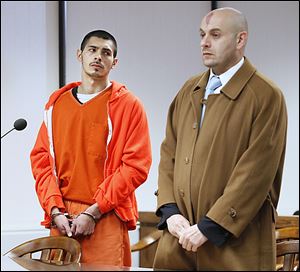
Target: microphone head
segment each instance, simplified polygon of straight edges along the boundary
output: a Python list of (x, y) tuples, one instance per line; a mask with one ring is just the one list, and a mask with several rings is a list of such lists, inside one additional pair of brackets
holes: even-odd
[(25, 129), (27, 125), (27, 121), (26, 120), (21, 118), (21, 119), (16, 120), (14, 123), (14, 128), (19, 131)]

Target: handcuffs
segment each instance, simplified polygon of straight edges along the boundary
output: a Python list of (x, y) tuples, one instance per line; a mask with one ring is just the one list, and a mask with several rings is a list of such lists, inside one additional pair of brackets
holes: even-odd
[(84, 211), (77, 215), (71, 215), (67, 213), (59, 212), (58, 212), (51, 214), (51, 227), (57, 227), (55, 223), (54, 224), (54, 219), (56, 216), (63, 215), (68, 219), (69, 225), (71, 228), (72, 224), (72, 220), (76, 218), (82, 214), (84, 214), (88, 216), (93, 219), (94, 223), (96, 224), (98, 220), (96, 218), (94, 215), (88, 212)]
[(70, 228), (72, 226), (72, 222), (74, 218), (77, 218), (74, 216), (70, 215), (67, 213), (60, 212), (56, 212), (56, 213), (51, 214), (51, 227), (57, 227), (55, 223), (54, 222), (55, 217), (60, 215), (64, 215), (68, 220)]

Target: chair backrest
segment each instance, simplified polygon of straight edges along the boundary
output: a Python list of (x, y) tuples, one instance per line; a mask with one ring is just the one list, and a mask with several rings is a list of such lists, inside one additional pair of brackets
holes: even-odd
[(45, 263), (57, 264), (58, 265), (74, 263), (79, 263), (81, 255), (81, 248), (80, 243), (76, 240), (72, 238), (64, 236), (49, 236), (35, 239), (25, 242), (17, 246), (4, 254), (12, 258), (18, 258), (33, 259), (38, 260)]
[(288, 271), (293, 271), (299, 269), (299, 261), (297, 257), (299, 253), (299, 240), (288, 240), (280, 242), (279, 241), (276, 245), (277, 251), (277, 257), (283, 257), (283, 266), (279, 269), (277, 270)]

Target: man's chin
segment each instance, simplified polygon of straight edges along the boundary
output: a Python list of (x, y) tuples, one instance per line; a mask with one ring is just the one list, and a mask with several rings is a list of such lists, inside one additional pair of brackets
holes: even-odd
[(209, 60), (203, 60), (203, 64), (207, 67), (209, 68), (213, 68), (215, 65), (215, 63), (213, 61)]
[(95, 72), (91, 72), (93, 73), (89, 73), (89, 76), (96, 79), (99, 79), (104, 77), (104, 74), (103, 73)]

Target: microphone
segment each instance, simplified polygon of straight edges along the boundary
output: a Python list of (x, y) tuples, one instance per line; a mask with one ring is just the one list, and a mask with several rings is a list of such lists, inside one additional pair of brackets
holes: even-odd
[(27, 121), (25, 119), (19, 118), (21, 119), (17, 119), (14, 123), (14, 128), (13, 128), (3, 135), (2, 134), (1, 139), (13, 130), (15, 129), (19, 131), (25, 129), (27, 125)]

